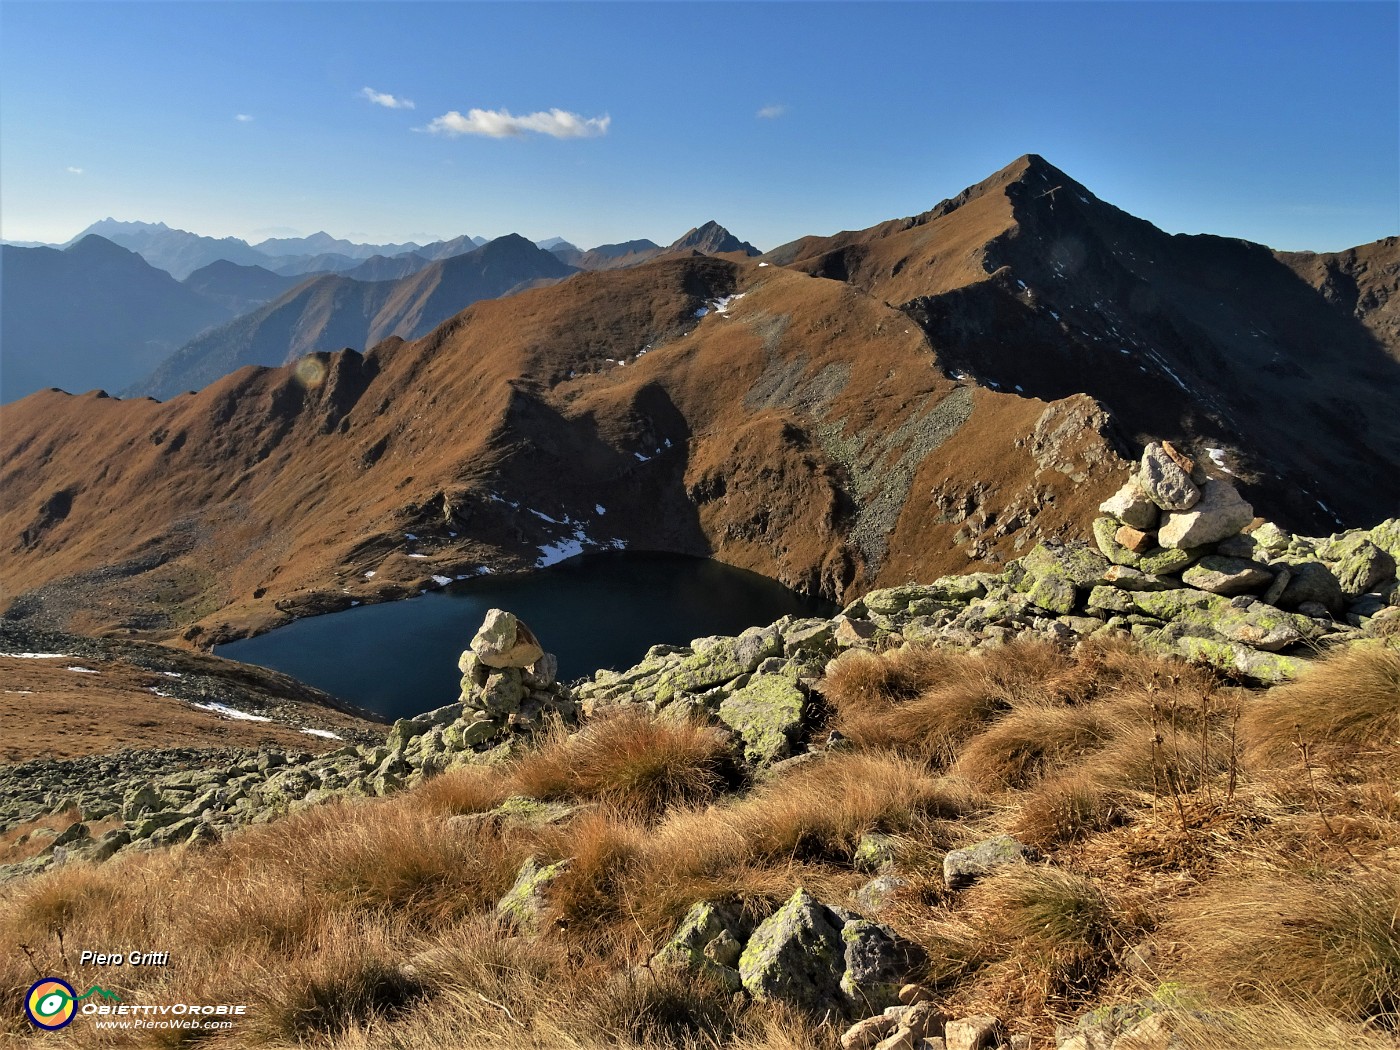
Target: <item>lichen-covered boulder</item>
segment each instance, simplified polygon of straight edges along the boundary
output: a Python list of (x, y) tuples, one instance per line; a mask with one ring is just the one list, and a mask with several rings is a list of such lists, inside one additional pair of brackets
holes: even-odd
[(966, 887), (985, 875), (1007, 865), (1027, 863), (1037, 856), (1034, 850), (1008, 835), (999, 835), (966, 848), (954, 850), (945, 855), (943, 868), (945, 885), (952, 890)]
[(763, 628), (750, 628), (736, 638), (721, 637), (695, 640), (692, 644), (692, 653), (659, 677), (654, 690), (654, 703), (659, 708), (672, 701), (677, 695), (697, 692), (730, 682), (741, 675), (753, 672), (764, 659), (781, 655), (783, 638), (777, 629), (771, 626)]
[(1325, 565), (1317, 560), (1289, 564), (1290, 579), (1276, 602), (1282, 608), (1295, 609), (1307, 602), (1317, 602), (1333, 613), (1339, 613), (1345, 605), (1345, 596), (1336, 575)]
[(1147, 445), (1143, 453), (1138, 477), (1145, 493), (1156, 506), (1165, 511), (1181, 511), (1191, 509), (1201, 498), (1201, 492), (1189, 475), (1159, 443), (1154, 442)]
[(1060, 544), (1056, 543), (1040, 543), (1020, 560), (1021, 579), (1017, 585), (1036, 606), (1056, 614), (1067, 614), (1074, 610), (1080, 590), (1086, 590), (1105, 582), (1109, 561), (1083, 543)]
[(853, 919), (845, 922), (840, 932), (844, 947), (844, 968), (840, 981), (840, 988), (849, 1004), (849, 1011), (857, 1015), (880, 1011), (899, 1003), (899, 990), (918, 961), (921, 953), (915, 946), (899, 937), (887, 926), (864, 919)]
[(852, 857), (852, 866), (858, 871), (876, 872), (882, 869), (895, 861), (897, 842), (893, 836), (875, 832), (863, 834)]
[(1134, 602), (1140, 612), (1172, 624), (1180, 633), (1204, 637), (1216, 636), (1266, 651), (1279, 651), (1299, 642), (1317, 637), (1319, 628), (1305, 617), (1288, 613), (1261, 602), (1244, 599), (1231, 599), (1189, 588), (1156, 592), (1133, 592)]
[(765, 766), (787, 756), (800, 730), (806, 707), (806, 697), (791, 679), (781, 674), (755, 675), (749, 683), (726, 698), (719, 705), (718, 714), (721, 720), (738, 734), (743, 742), (745, 760), (751, 765)]
[(1400, 518), (1393, 518), (1385, 521), (1370, 530), (1367, 537), (1373, 545), (1389, 554), (1396, 563), (1400, 565)]
[(1351, 599), (1366, 593), (1378, 584), (1396, 577), (1396, 560), (1391, 554), (1372, 543), (1367, 534), (1351, 533), (1327, 550), (1328, 557), (1334, 562), (1333, 572), (1344, 595)]
[(1167, 549), (1197, 547), (1214, 543), (1237, 534), (1254, 519), (1253, 509), (1229, 482), (1211, 479), (1201, 486), (1199, 499), (1191, 504), (1189, 509), (1171, 510), (1164, 516), (1158, 532), (1158, 545)]
[(685, 972), (701, 974), (717, 982), (730, 991), (737, 992), (743, 987), (737, 966), (742, 953), (742, 944), (751, 930), (751, 925), (745, 921), (739, 909), (708, 902), (699, 902), (691, 907), (678, 926), (675, 934), (653, 957), (653, 965), (672, 968)]
[(1274, 574), (1255, 561), (1216, 554), (1204, 557), (1182, 574), (1182, 582), (1192, 588), (1223, 596), (1231, 596), (1260, 591), (1268, 587), (1273, 582)]
[(525, 933), (537, 933), (547, 904), (545, 893), (548, 885), (568, 869), (570, 861), (566, 859), (541, 868), (532, 856), (522, 866), (512, 887), (498, 903), (496, 910), (497, 917), (504, 923)]
[(841, 981), (845, 966), (845, 945), (841, 933), (843, 922), (839, 916), (800, 888), (782, 907), (754, 930), (739, 960), (738, 969), (744, 989), (759, 1001), (783, 1002), (816, 1015), (825, 1014), (841, 998)]
[(1279, 684), (1297, 678), (1304, 663), (1297, 658), (1261, 650), (1239, 643), (1221, 639), (1192, 636), (1171, 637), (1166, 636), (1159, 647), (1194, 662), (1211, 665), (1221, 670), (1236, 673), (1256, 683), (1267, 685)]
[(471, 642), (470, 648), (489, 668), (524, 668), (536, 663), (545, 653), (533, 633), (511, 612), (493, 608), (488, 611), (481, 627)]

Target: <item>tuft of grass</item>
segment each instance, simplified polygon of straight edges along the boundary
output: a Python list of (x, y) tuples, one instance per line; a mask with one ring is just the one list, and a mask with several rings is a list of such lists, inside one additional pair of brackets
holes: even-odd
[(1046, 773), (1056, 771), (1099, 748), (1110, 737), (1111, 729), (1094, 705), (1054, 707), (1027, 707), (1015, 710), (969, 742), (961, 751), (952, 771), (986, 789), (1025, 787)]
[(1351, 756), (1368, 749), (1382, 751), (1394, 757), (1400, 736), (1400, 651), (1380, 647), (1352, 646), (1330, 654), (1305, 670), (1297, 681), (1270, 690), (1245, 707), (1241, 723), (1242, 737), (1250, 767), (1261, 768), (1297, 763), (1299, 740), (1327, 754)]
[(672, 969), (641, 968), (620, 973), (601, 983), (576, 1006), (581, 1027), (618, 1045), (683, 1046), (696, 1044), (721, 1045), (741, 1027), (742, 1007), (727, 990), (700, 975), (680, 973)]
[(571, 737), (560, 729), (541, 748), (525, 756), (513, 770), (512, 780), (518, 793), (544, 800), (567, 799), (593, 800), (643, 815), (656, 815), (670, 807), (708, 802), (729, 783), (731, 760), (725, 738), (709, 727), (653, 721), (642, 711), (624, 710), (602, 717)]
[(1013, 833), (1027, 843), (1043, 849), (1072, 842), (1126, 822), (1131, 812), (1130, 805), (1120, 792), (1105, 788), (1090, 774), (1081, 770), (1044, 783), (1024, 797), (1012, 825)]
[(458, 815), (484, 812), (494, 809), (509, 797), (510, 789), (498, 772), (488, 767), (474, 766), (458, 766), (420, 785), (415, 792), (418, 804), (425, 810), (446, 815)]
[(312, 1039), (338, 1035), (356, 1024), (394, 1015), (423, 994), (421, 985), (401, 969), (397, 954), (380, 925), (340, 922), (326, 927), (320, 938), (305, 946), (297, 958), (281, 973), (263, 973), (250, 992), (248, 1021), (239, 1028), (240, 1037), (260, 1042), (301, 1044)]
[(1375, 872), (1338, 879), (1314, 879), (1279, 875), (1247, 880), (1218, 880), (1202, 898), (1180, 904), (1166, 932), (1182, 941), (1181, 979), (1237, 1001), (1263, 1003), (1279, 999), (1316, 1008), (1339, 1020), (1372, 1022), (1393, 1031), (1400, 1027), (1400, 874)]

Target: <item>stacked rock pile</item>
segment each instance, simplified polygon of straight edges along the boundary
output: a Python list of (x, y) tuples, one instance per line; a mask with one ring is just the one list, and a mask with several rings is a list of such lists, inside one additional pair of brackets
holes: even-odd
[(462, 653), (458, 668), (463, 672), (461, 698), (465, 727), (463, 731), (466, 744), (476, 744), (500, 737), (512, 728), (532, 726), (551, 713), (571, 722), (577, 714), (570, 692), (557, 682), (558, 658), (544, 651), (533, 633), (513, 613), (491, 608), (468, 649)]

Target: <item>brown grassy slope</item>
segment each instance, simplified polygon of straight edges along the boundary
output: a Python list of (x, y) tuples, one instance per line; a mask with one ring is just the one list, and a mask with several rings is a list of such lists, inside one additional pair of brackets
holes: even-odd
[[(45, 393), (6, 407), (0, 483), (9, 495), (0, 528), (19, 540), (0, 554), (7, 599), (44, 587), (18, 604), (88, 632), (126, 625), (165, 633), (198, 623), (206, 640), (264, 626), (282, 616), (277, 605), (311, 612), (414, 590), (432, 574), (533, 564), (537, 548), (572, 533), (524, 510), (580, 521), (594, 540), (718, 557), (812, 591), (846, 598), (873, 586), (964, 569), (970, 556), (1011, 557), (1034, 534), (1064, 532), (1119, 481), (1124, 470), (1090, 405), (1054, 405), (954, 383), (920, 333), (904, 316), (841, 284), (754, 264), (684, 256), (625, 271), (581, 275), (560, 285), (474, 306), (415, 344), (391, 341), (366, 354), (317, 355), (292, 368), (241, 371), (196, 394), (161, 404)], [(988, 478), (975, 494), (1002, 523), (955, 536), (969, 512), (939, 501), (943, 482), (968, 475)], [(737, 292), (727, 314), (694, 315), (703, 304)]]
[[(1325, 1050), (1390, 1046), (1400, 1020), (1400, 938), (1393, 916), (1400, 885), (1400, 817), (1391, 780), (1398, 748), (1387, 721), (1398, 697), (1372, 693), (1373, 732), (1332, 734), (1352, 677), (1395, 681), (1400, 654), (1379, 650), (1320, 662), (1299, 682), (1261, 694), (1226, 688), (1197, 670), (1111, 646), (1070, 654), (1023, 642), (984, 654), (847, 655), (823, 685), (836, 720), (858, 743), (742, 793), (713, 797), (713, 750), (693, 728), (656, 726), (630, 715), (590, 724), (579, 738), (548, 738), (512, 766), (456, 770), (394, 799), (315, 807), (207, 850), (126, 856), (100, 869), (72, 866), (0, 891), (0, 992), (13, 1000), (33, 978), (19, 943), (32, 948), (36, 965), (84, 984), (99, 977), (131, 1001), (214, 998), (250, 1004), (250, 1018), (232, 1033), (197, 1041), (203, 1046), (464, 1047), (834, 1047), (840, 1029), (738, 1002), (703, 983), (637, 970), (694, 899), (737, 900), (759, 917), (801, 885), (833, 905), (871, 876), (851, 870), (854, 846), (868, 830), (895, 836), (895, 873), (907, 881), (878, 915), (930, 953), (922, 978), (948, 1013), (990, 1012), (1048, 1044), (1053, 1024), (1097, 1007), (1155, 994), (1182, 1027), (1185, 1047), (1218, 1050), (1305, 1045)], [(574, 862), (551, 888), (542, 934), (524, 938), (496, 928), (488, 913), (526, 855)], [(1046, 860), (1004, 871), (955, 894), (942, 887), (942, 853), (1006, 830), (1039, 844)], [(168, 969), (97, 973), (62, 962), (58, 930), (66, 947), (154, 942), (173, 954)], [(585, 804), (571, 820), (549, 826), (489, 821), (454, 827), (448, 815), (484, 811), (525, 790)], [(1328, 763), (1256, 759), (1273, 730), (1250, 716), (1261, 703), (1297, 709), (1308, 742)], [(1004, 753), (982, 742), (1016, 720), (1040, 724), (1048, 746), (1007, 780)], [(1097, 719), (1099, 732), (1070, 743), (1054, 729), (1069, 711)], [(102, 1045), (93, 1030), (76, 1023), (66, 1037), (76, 1046)], [(126, 1045), (175, 1045), (149, 1033)], [(22, 1021), (6, 1014), (9, 1033), (22, 1035)]]

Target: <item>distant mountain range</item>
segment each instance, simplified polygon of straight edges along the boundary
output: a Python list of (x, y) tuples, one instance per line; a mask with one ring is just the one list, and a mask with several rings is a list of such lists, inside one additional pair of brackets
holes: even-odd
[[(201, 330), (235, 317), (249, 297), (247, 276), (240, 290), (221, 270), (213, 273), (199, 286), (184, 285), (137, 254), (99, 236), (89, 235), (66, 249), (3, 246), (0, 251), (0, 401), (8, 401), (51, 385), (78, 393), (95, 388), (120, 389), (144, 375)], [(225, 262), (218, 265), (240, 271), (257, 269)]]
[[(629, 547), (709, 556), (844, 602), (870, 589), (981, 567), (993, 572), (1043, 540), (1074, 536), (1123, 480), (1145, 437), (1171, 439), (1237, 485), (1259, 514), (1312, 535), (1395, 515), (1400, 457), (1400, 238), (1330, 254), (1282, 253), (1235, 239), (1169, 235), (1105, 202), (1041, 157), (1027, 156), (926, 211), (861, 230), (804, 238), (754, 258), (743, 248), (707, 256), (699, 246), (729, 247), (727, 236), (698, 227), (686, 246), (634, 267), (575, 275), (510, 297), (480, 301), (431, 328), (436, 306), (566, 265), (520, 237), (390, 283), (319, 277), (205, 341), (207, 376), (241, 364), (242, 350), (366, 346), (366, 352), (320, 352), (279, 368), (243, 368), (165, 403), (40, 392), (8, 406), (0, 433), (0, 536), (7, 615), (95, 630), (137, 628), (213, 643), (299, 615), (412, 594), (458, 574), (533, 568), (563, 550)], [(197, 385), (194, 352), (162, 391)], [(381, 339), (391, 330), (425, 334), (413, 340)], [(175, 580), (188, 601), (169, 603)]]
[(163, 223), (127, 222), (109, 218), (96, 222), (61, 247), (66, 247), (95, 234), (141, 255), (146, 261), (181, 280), (203, 267), (220, 260), (245, 265), (259, 265), (279, 274), (291, 276), (320, 272), (346, 271), (375, 256), (394, 256), (414, 252), (433, 260), (464, 252), (486, 243), (484, 238), (465, 236), (424, 246), (411, 242), (400, 244), (360, 244), (319, 232), (306, 237), (268, 239), (253, 245), (236, 237), (212, 238), (173, 228)]
[[(635, 266), (668, 251), (695, 250), (694, 230), (668, 249), (645, 240), (601, 246), (584, 253), (558, 236), (542, 242), (548, 250), (513, 234), (492, 243), (504, 246), (472, 263), (435, 270), (436, 264), (477, 252), (488, 242), (466, 235), (401, 251), (406, 245), (358, 245), (323, 234), (265, 241), (253, 246), (235, 238), (213, 239), (155, 224), (105, 220), (91, 227), (126, 242), (124, 246), (92, 232), (63, 249), (5, 246), (6, 281), (0, 288), (0, 305), (6, 317), (5, 376), (0, 377), (0, 400), (11, 400), (50, 385), (76, 391), (94, 388), (171, 393), (218, 378), (213, 362), (276, 364), (312, 349), (363, 348), (387, 334), (417, 335), (482, 297), (494, 297), (578, 271)], [(285, 319), (304, 307), (314, 315), (279, 329), (264, 317), (246, 318), (235, 333), (211, 333), (154, 376), (162, 361), (207, 328), (251, 313), (310, 280), (331, 273), (343, 279), (309, 287), (288, 314), (280, 302), (278, 316)], [(389, 289), (357, 290), (356, 284), (402, 281), (426, 273), (401, 296)], [(181, 280), (156, 281), (158, 259), (180, 272), (213, 255)], [(705, 244), (741, 243), (711, 222)], [(186, 289), (152, 300), (154, 285)], [(129, 273), (133, 288), (123, 293), (121, 273)], [(282, 332), (286, 339), (278, 346), (272, 332)], [(323, 250), (323, 254), (268, 254)]]
[[(321, 275), (305, 281), (243, 317), (201, 334), (162, 363), (148, 378), (129, 387), (128, 394), (167, 398), (205, 385), (245, 365), (277, 366), (314, 351), (370, 347), (391, 336), (416, 339), (473, 302), (505, 295), (566, 277), (577, 271), (519, 235), (507, 235), (470, 252), (438, 261), (420, 260), (422, 267), (398, 279), (358, 280), (344, 274)], [(367, 260), (362, 269), (379, 260)]]

